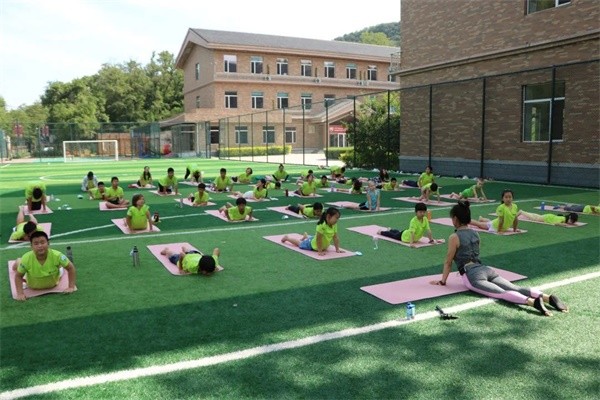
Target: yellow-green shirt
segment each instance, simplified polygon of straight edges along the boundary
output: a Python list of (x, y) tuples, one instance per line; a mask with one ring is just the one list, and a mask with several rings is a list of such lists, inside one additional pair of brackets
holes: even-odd
[(561, 215), (551, 214), (544, 214), (543, 217), (544, 222), (550, 224), (556, 225), (557, 224), (562, 224), (566, 223), (566, 217)]
[[(44, 183), (40, 182), (32, 182), (27, 185), (25, 191), (25, 198), (27, 199), (31, 198), (32, 202), (40, 202), (43, 196), (46, 191), (46, 186)], [(37, 198), (33, 198), (33, 190), (36, 188), (40, 188), (42, 191), (42, 197)]]
[[(516, 217), (518, 210), (517, 205), (513, 203), (509, 209), (505, 204), (501, 204), (496, 208), (496, 213), (498, 217), (492, 221), (493, 228), (497, 231), (505, 231), (512, 227)], [(499, 228), (499, 218), (503, 216), (503, 224), (500, 230)]]
[(93, 188), (89, 190), (89, 191), (92, 196), (93, 199), (98, 200), (102, 199), (103, 197), (106, 193), (106, 188), (104, 192), (102, 194), (98, 188)]
[[(27, 222), (22, 222), (15, 227), (15, 231), (11, 234), (9, 240), (22, 240), (25, 236), (24, 227), (26, 223)], [(43, 227), (41, 227), (38, 223), (36, 226), (36, 230), (39, 231), (43, 231)]]
[(314, 181), (312, 183), (308, 182), (304, 182), (302, 185), (301, 190), (302, 195), (304, 196), (308, 196), (316, 192), (316, 185)]
[(227, 209), (227, 210), (229, 217), (230, 220), (238, 221), (239, 220), (245, 220), (248, 215), (252, 212), (252, 208), (250, 206), (246, 206), (242, 215), (242, 212), (241, 214), (237, 206), (233, 206)]
[(67, 257), (57, 250), (49, 249), (46, 260), (43, 265), (39, 263), (34, 252), (30, 251), (23, 256), (17, 269), (20, 274), (26, 274), (27, 286), (32, 289), (45, 289), (55, 287), (60, 279), (60, 267), (66, 267), (70, 264)]
[(302, 214), (308, 218), (315, 218), (314, 209), (312, 205), (310, 206), (304, 206), (304, 207), (301, 211)]
[(407, 243), (411, 243), (411, 233), (415, 234), (414, 235), (413, 243), (418, 242), (430, 228), (429, 224), (429, 220), (424, 216), (420, 222), (416, 216), (411, 219), (408, 230), (407, 229), (402, 232), (401, 241)]
[(140, 186), (145, 186), (149, 184), (152, 184), (152, 176), (148, 177), (148, 179), (144, 179), (144, 175), (143, 172), (140, 176), (139, 181)]
[(241, 183), (250, 183), (251, 181), (252, 174), (249, 174), (243, 173), (239, 175), (238, 176), (238, 182)]
[[(201, 258), (204, 254), (193, 253), (189, 253), (191, 254), (186, 254), (182, 261), (181, 265), (183, 270), (189, 273), (197, 274), (199, 270), (199, 263)], [(212, 254), (212, 256), (215, 261), (215, 265), (217, 266), (219, 265), (218, 256)]]
[(194, 196), (194, 204), (196, 204), (207, 203), (209, 199), (209, 195), (208, 192), (204, 191), (201, 196), (200, 193), (201, 192), (196, 192)]
[(178, 184), (178, 180), (174, 174), (171, 178), (167, 175), (160, 179), (159, 180), (160, 185), (161, 185), (166, 188), (171, 187), (176, 190)]
[(432, 174), (434, 173), (427, 174), (426, 172), (423, 172), (420, 176), (418, 180), (418, 183), (419, 181), (421, 187), (422, 187), (427, 184), (433, 183), (435, 178), (436, 177)]
[(123, 189), (119, 186), (115, 189), (111, 186), (105, 189), (105, 196), (107, 200), (123, 199), (124, 193)]
[(387, 191), (392, 191), (396, 189), (397, 187), (397, 183), (393, 185), (392, 186), (392, 182), (385, 182), (382, 186), (382, 190)]
[[(330, 226), (325, 222), (317, 225), (316, 232), (318, 234), (320, 233), (322, 236), (322, 249), (325, 250), (328, 248), (333, 238), (337, 233), (338, 229), (337, 228), (337, 224)], [(313, 250), (318, 250), (317, 243), (317, 234), (311, 239), (311, 246)]]
[(288, 173), (284, 170), (280, 170), (278, 169), (273, 175), (273, 177), (277, 180), (281, 180), (285, 179), (288, 175)]
[(226, 176), (223, 178), (219, 175), (214, 181), (214, 183), (216, 190), (225, 190), (232, 185), (232, 182), (230, 177)]
[(127, 216), (131, 218), (131, 225), (132, 229), (141, 230), (148, 228), (149, 206), (145, 204), (140, 208), (133, 206), (129, 207), (127, 212)]

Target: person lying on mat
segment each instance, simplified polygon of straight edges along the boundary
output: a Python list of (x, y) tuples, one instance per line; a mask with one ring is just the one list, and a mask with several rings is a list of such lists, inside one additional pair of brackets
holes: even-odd
[(103, 181), (99, 181), (97, 187), (89, 189), (88, 191), (89, 199), (92, 200), (106, 200), (106, 190), (105, 185)]
[(399, 190), (399, 187), (397, 183), (397, 179), (398, 178), (392, 177), (389, 182), (383, 182), (381, 185), (377, 185), (378, 188), (385, 191), (395, 191)]
[(317, 251), (320, 256), (325, 255), (331, 242), (333, 242), (337, 253), (341, 253), (345, 252), (339, 247), (339, 239), (337, 233), (338, 229), (337, 222), (340, 216), (340, 211), (334, 207), (329, 207), (326, 212), (322, 214), (317, 224), (316, 233), (314, 236), (310, 236), (305, 232), (300, 240), (294, 238), (290, 238), (286, 234), (281, 240), (282, 243), (288, 242), (304, 250), (308, 250)]
[(306, 218), (320, 218), (323, 212), (323, 204), (319, 202), (315, 202), (314, 204), (310, 205), (304, 205), (300, 204), (294, 205), (289, 205), (286, 210), (292, 211)]
[(252, 220), (252, 208), (249, 206), (247, 206), (247, 202), (245, 198), (240, 197), (236, 199), (236, 206), (234, 207), (231, 203), (227, 203), (219, 209), (219, 212), (227, 217), (228, 220), (233, 221), (237, 221)]
[(227, 176), (227, 172), (225, 168), (221, 168), (220, 171), (219, 176), (214, 179), (213, 184), (213, 190), (218, 192), (233, 191), (233, 182), (230, 177)]
[(23, 291), (25, 280), (27, 288), (32, 289), (47, 289), (55, 287), (58, 283), (65, 269), (68, 274), (68, 287), (63, 293), (71, 293), (75, 290), (76, 282), (76, 269), (72, 262), (63, 254), (57, 250), (49, 249), (49, 241), (47, 233), (38, 231), (31, 234), (30, 240), (31, 246), (31, 250), (15, 261), (12, 268), (15, 272), (14, 281), (17, 300), (22, 301), (26, 300), (26, 296)]
[(43, 229), (38, 223), (38, 222), (34, 216), (30, 214), (29, 217), (29, 221), (26, 221), (25, 218), (24, 210), (21, 206), (19, 209), (16, 220), (16, 224), (10, 236), (9, 240), (15, 241), (20, 240), (25, 241), (29, 240), (31, 234), (37, 231), (43, 231)]
[[(487, 198), (483, 190), (483, 186), (485, 182), (485, 180), (481, 178), (478, 178), (475, 185), (473, 185), (457, 194), (458, 193), (451, 193), (449, 197), (456, 199), (466, 199), (466, 200), (474, 198), (477, 199), (487, 201)], [(477, 193), (480, 192), (481, 196)]]
[(353, 177), (352, 177), (350, 182), (351, 186), (351, 188), (349, 191), (350, 194), (363, 194), (362, 187), (362, 181), (357, 178)]
[(555, 210), (571, 211), (571, 212), (587, 214), (600, 214), (600, 205), (595, 206), (593, 205), (586, 205), (570, 204), (566, 204), (568, 205), (554, 207)]
[(314, 176), (313, 174), (309, 174), (306, 178), (306, 179), (302, 184), (302, 186), (294, 191), (294, 193), (300, 196), (315, 196), (316, 194), (316, 188), (317, 188), (316, 184), (314, 180)]
[(514, 232), (519, 232), (518, 225), (518, 219), (517, 217), (518, 209), (517, 205), (513, 203), (514, 194), (512, 190), (508, 189), (502, 190), (501, 199), (501, 204), (497, 207), (496, 212), (497, 218), (491, 220), (487, 218), (481, 217), (477, 220), (473, 220), (469, 223), (481, 229), (486, 230), (500, 234), (509, 230), (512, 225), (512, 227)]
[(87, 192), (91, 189), (97, 187), (98, 182), (96, 177), (93, 172), (94, 171), (89, 171), (85, 177), (83, 178), (81, 187), (81, 191), (86, 192)]
[(196, 207), (201, 206), (206, 206), (208, 203), (209, 199), (209, 195), (207, 191), (206, 190), (206, 185), (203, 183), (199, 183), (197, 187), (197, 192), (189, 195), (188, 198), (192, 203), (192, 206)]
[(107, 188), (105, 192), (106, 203), (106, 207), (110, 209), (120, 208), (124, 208), (129, 205), (129, 201), (124, 198), (124, 193), (123, 189), (119, 185), (119, 180), (116, 176), (111, 178), (111, 187)]
[(568, 312), (568, 308), (557, 296), (546, 294), (536, 289), (518, 286), (499, 276), (493, 268), (482, 264), (480, 257), (480, 239), (478, 233), (468, 227), (471, 220), (471, 214), (468, 201), (459, 199), (459, 203), (451, 208), (450, 215), (456, 232), (451, 234), (448, 241), (448, 249), (444, 264), (442, 276), (440, 280), (429, 282), (433, 285), (445, 285), (452, 268), (452, 261), (456, 263), (463, 282), (468, 289), (479, 294), (517, 304), (527, 305), (535, 308), (545, 316), (552, 316), (551, 312), (546, 308), (545, 303), (549, 303), (555, 309), (562, 312)]
[(365, 191), (366, 197), (366, 201), (362, 202), (357, 206), (351, 206), (346, 208), (355, 208), (360, 210), (367, 211), (375, 212), (380, 210), (380, 199), (381, 195), (379, 189), (377, 189), (374, 181), (368, 181), (367, 186), (367, 190)]
[(159, 179), (158, 184), (158, 194), (169, 194), (173, 192), (177, 195), (178, 193), (178, 181), (175, 175), (174, 170), (171, 166), (167, 170), (167, 175)]
[(267, 183), (265, 178), (261, 178), (258, 182), (254, 189), (249, 191), (241, 192), (235, 191), (231, 194), (238, 197), (242, 197), (246, 199), (251, 199), (259, 201), (262, 200), (266, 200), (268, 197), (268, 192), (266, 188)]
[(266, 180), (266, 178), (262, 178), (260, 179), (264, 179), (268, 182), (266, 182), (265, 188), (268, 190), (281, 189), (281, 182), (277, 182), (269, 181)]
[(46, 204), (47, 200), (46, 193), (46, 187), (44, 183), (40, 182), (32, 182), (26, 186), (25, 193), (25, 198), (27, 203), (27, 207), (29, 211), (34, 211), (41, 210), (46, 211)]
[(437, 240), (433, 238), (428, 218), (425, 217), (427, 210), (426, 204), (421, 202), (415, 205), (415, 216), (411, 220), (408, 229), (402, 230), (395, 229), (381, 230), (377, 234), (410, 244), (410, 247), (416, 248), (416, 244), (424, 235), (426, 233), (430, 243), (441, 243), (441, 240)]
[(216, 269), (219, 263), (218, 258), (220, 254), (219, 248), (215, 248), (213, 251), (212, 256), (207, 256), (196, 250), (191, 250), (183, 245), (179, 254), (166, 247), (161, 252), (161, 254), (167, 256), (170, 262), (178, 266), (180, 272), (185, 272), (193, 274), (206, 275), (211, 275)]
[(131, 231), (148, 229), (148, 231), (152, 231), (152, 220), (148, 205), (145, 204), (145, 197), (141, 194), (135, 194), (132, 198), (132, 206), (128, 209), (126, 217), (126, 223), (128, 227)]
[(435, 194), (437, 197), (437, 201), (440, 202), (440, 197), (439, 188), (437, 184), (438, 183), (428, 183), (420, 187), (421, 192), (421, 196), (418, 198), (420, 201), (429, 202), (430, 200), (431, 195)]
[(517, 214), (517, 218), (539, 222), (554, 225), (564, 226), (573, 225), (578, 221), (578, 213), (570, 213), (567, 215), (558, 215), (549, 213), (545, 214), (538, 214), (526, 212), (520, 209)]
[(316, 184), (317, 188), (329, 188), (330, 186), (329, 180), (328, 179), (326, 175), (322, 175), (320, 179), (321, 180), (316, 181)]
[(299, 177), (297, 178), (296, 185), (297, 185), (301, 186), (308, 178), (309, 175), (313, 175), (314, 173), (315, 172), (311, 169), (309, 169), (306, 171), (301, 172)]
[(246, 168), (245, 172), (241, 174), (236, 177), (235, 176), (231, 177), (232, 180), (237, 183), (247, 184), (251, 183), (253, 171), (252, 168), (248, 167), (249, 168)]

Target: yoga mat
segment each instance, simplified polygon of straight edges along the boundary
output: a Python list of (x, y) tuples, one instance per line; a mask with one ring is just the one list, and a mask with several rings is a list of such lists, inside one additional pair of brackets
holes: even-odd
[[(549, 212), (552, 211), (552, 212), (569, 213), (573, 212), (575, 211), (565, 211), (563, 207), (557, 208), (551, 207), (553, 206), (546, 205), (544, 210), (542, 210), (540, 206), (534, 207), (536, 209), (541, 210), (545, 212)], [(591, 215), (600, 216), (600, 214), (584, 214), (583, 212), (574, 212), (576, 213), (582, 215)]]
[[(584, 226), (588, 224), (577, 221), (575, 224), (562, 225), (558, 225), (550, 224), (545, 222), (535, 221), (523, 218), (519, 218), (519, 221), (524, 222), (528, 222), (540, 224), (550, 226), (554, 226), (568, 228), (574, 228)], [(497, 214), (495, 213), (490, 213), (489, 215), (493, 216), (497, 216)]]
[(156, 189), (156, 186), (152, 185), (146, 186), (140, 186), (136, 183), (128, 185), (129, 188), (146, 189)]
[(321, 196), (323, 195), (316, 194), (307, 196), (303, 196), (295, 193), (293, 191), (289, 191), (288, 196), (291, 197), (309, 198), (323, 197)]
[[(482, 200), (478, 198), (468, 198), (467, 200), (471, 203), (493, 203), (497, 200), (488, 199), (486, 200)], [(458, 201), (458, 199), (453, 198), (448, 194), (444, 194), (439, 196), (442, 198), (449, 199), (451, 200)]]
[[(357, 255), (355, 252), (351, 251), (341, 248), (339, 248), (345, 252), (342, 253), (337, 253), (334, 246), (332, 245), (329, 246), (325, 255), (323, 256), (318, 255), (317, 251), (308, 250), (304, 250), (297, 247), (293, 245), (288, 242), (282, 244), (281, 239), (286, 235), (273, 235), (271, 236), (264, 236), (263, 238), (272, 242), (280, 245), (286, 248), (300, 253), (310, 257), (317, 260), (325, 260), (332, 259), (349, 257)], [(288, 237), (296, 238), (301, 239), (303, 235), (291, 233), (293, 234), (288, 234)]]
[[(357, 211), (366, 212), (372, 212), (368, 210), (359, 210), (358, 207), (360, 203), (356, 202), (344, 201), (336, 201), (338, 202), (333, 202), (325, 203), (331, 205), (341, 208), (356, 209)], [(386, 211), (392, 209), (389, 207), (380, 207), (378, 212), (382, 211)]]
[[(152, 245), (148, 245), (147, 247), (149, 250), (168, 271), (173, 275), (181, 276), (188, 275), (195, 275), (184, 271), (180, 271), (177, 265), (171, 263), (166, 255), (159, 254), (166, 247), (173, 251), (181, 252), (181, 246), (185, 246), (191, 250), (201, 251), (186, 242), (180, 243), (175, 243)], [(215, 272), (221, 271), (225, 268), (219, 265), (215, 268)]]
[[(467, 287), (463, 285), (462, 278), (458, 272), (453, 272), (449, 275), (445, 286), (432, 285), (428, 282), (439, 280), (441, 277), (441, 271), (439, 274), (424, 276), (380, 284), (365, 286), (361, 287), (360, 289), (378, 298), (391, 304), (398, 304), (463, 292), (468, 291)], [(526, 276), (515, 273), (498, 268), (494, 268), (499, 275), (510, 281), (514, 281), (526, 279)]]
[[(261, 202), (270, 201), (270, 199), (268, 198), (263, 198), (259, 200), (251, 198), (246, 198), (246, 201), (249, 202)], [(233, 199), (236, 199), (240, 197), (241, 196), (230, 195), (226, 196)]]
[[(61, 293), (68, 288), (68, 274), (66, 270), (65, 270), (58, 283), (55, 287), (47, 289), (33, 289), (27, 288), (23, 290), (24, 293), (27, 298), (35, 297), (47, 294), (54, 293)], [(9, 260), (8, 263), (9, 276), (12, 298), (16, 300), (16, 289), (14, 279), (16, 272), (12, 268), (12, 264), (17, 260)], [(77, 291), (77, 287), (75, 287), (75, 291)]]
[[(119, 218), (117, 219), (111, 219), (112, 222), (125, 234), (131, 234), (152, 233), (146, 229), (144, 230), (135, 230), (131, 231), (127, 225), (124, 218)], [(154, 225), (152, 227), (152, 232), (160, 232), (160, 229)]]
[(49, 214), (53, 213), (53, 212), (47, 203), (46, 208), (46, 210), (45, 211), (41, 209), (39, 210), (35, 210), (29, 211), (27, 207), (28, 206), (21, 206), (25, 215), (32, 215)]
[[(446, 218), (435, 218), (430, 220), (430, 223), (434, 223), (447, 226), (454, 227), (451, 218), (444, 217)], [(511, 227), (511, 230), (503, 232), (500, 236), (511, 235), (521, 234), (527, 232), (527, 230), (520, 229), (520, 232), (514, 232)], [(477, 232), (480, 232), (492, 234), (498, 234), (495, 232), (481, 229), (473, 225), (469, 225), (469, 229), (470, 228)]]
[[(186, 198), (183, 199), (183, 204), (187, 206), (192, 206), (193, 208), (193, 203), (190, 199)], [(207, 202), (206, 206), (212, 206), (216, 205), (216, 203), (210, 202), (211, 201)], [(174, 201), (179, 203), (181, 201), (178, 199), (173, 199)]]
[[(343, 188), (334, 188), (334, 193), (351, 194), (351, 189)], [(332, 188), (320, 188), (319, 190), (327, 192), (332, 192), (331, 189)], [(363, 193), (358, 194), (357, 192), (357, 195), (364, 195), (364, 193)]]
[(184, 181), (179, 181), (178, 184), (180, 184), (190, 186), (197, 187), (199, 183), (203, 183), (202, 182)]
[(233, 221), (228, 219), (225, 215), (220, 213), (219, 210), (205, 210), (205, 213), (209, 214), (225, 221), (230, 223), (249, 222), (258, 221), (258, 219), (253, 217), (252, 219), (248, 220), (243, 220)]
[(393, 200), (399, 200), (414, 203), (418, 203), (422, 202), (426, 204), (426, 205), (437, 206), (449, 206), (457, 204), (454, 202), (450, 203), (452, 202), (439, 201), (430, 199), (428, 202), (424, 202), (418, 199), (419, 198), (409, 197), (396, 197), (398, 198), (393, 198)]
[(176, 196), (179, 195), (174, 193), (176, 192), (172, 191), (171, 193), (161, 193), (157, 190), (153, 190), (149, 193), (157, 194), (155, 195), (162, 196)]
[(284, 214), (297, 218), (303, 219), (307, 218), (304, 215), (296, 213), (287, 209), (287, 206), (281, 206), (277, 207), (267, 207), (267, 209), (275, 211)]
[(401, 183), (400, 183), (397, 185), (401, 188), (410, 189), (420, 189), (417, 187), (405, 185)]
[[(367, 226), (362, 226), (347, 228), (348, 230), (352, 231), (380, 239), (385, 240), (408, 247), (410, 247), (410, 244), (381, 235), (376, 232), (383, 230), (389, 230), (385, 227), (374, 225), (365, 225)], [(429, 239), (423, 236), (418, 242), (414, 243), (417, 248), (430, 246), (434, 246), (440, 244), (444, 244), (446, 240), (442, 239), (439, 240), (435, 243), (429, 243)]]
[[(43, 230), (47, 235), (49, 239), (51, 236), (51, 231), (52, 223), (38, 223), (38, 225), (42, 227)], [(10, 240), (9, 238), (8, 243), (21, 243), (30, 242), (27, 240), (28, 241), (22, 240)]]
[(101, 201), (100, 203), (99, 201), (99, 210), (102, 211), (121, 211), (125, 210), (130, 206), (126, 205), (118, 208), (108, 208), (105, 201)]

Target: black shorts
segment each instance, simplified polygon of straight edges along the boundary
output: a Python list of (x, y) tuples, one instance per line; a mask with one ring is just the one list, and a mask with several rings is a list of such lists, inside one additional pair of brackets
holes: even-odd
[(170, 187), (165, 188), (164, 186), (159, 183), (158, 182), (158, 186), (159, 190), (157, 191), (162, 192), (171, 193), (172, 191)]
[(401, 239), (403, 231), (400, 231), (396, 229), (392, 229), (388, 231), (382, 231), (381, 234), (383, 236), (391, 238), (396, 240), (401, 241)]
[(41, 200), (39, 201), (32, 201), (31, 204), (31, 210), (41, 210), (42, 206), (42, 204)]
[(298, 214), (300, 214), (300, 207), (295, 205), (291, 205), (287, 207), (288, 210)]
[(106, 201), (108, 202), (115, 205), (119, 205), (120, 203), (120, 199), (118, 198), (114, 199), (110, 199)]

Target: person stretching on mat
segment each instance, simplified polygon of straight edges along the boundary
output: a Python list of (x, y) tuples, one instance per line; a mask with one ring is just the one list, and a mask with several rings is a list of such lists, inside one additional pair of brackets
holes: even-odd
[(319, 202), (315, 202), (314, 204), (310, 205), (304, 205), (300, 204), (294, 205), (289, 205), (286, 210), (292, 211), (306, 218), (320, 218), (323, 212), (323, 204)]
[(119, 180), (116, 176), (111, 178), (111, 186), (105, 190), (106, 207), (110, 209), (120, 208), (124, 208), (129, 205), (129, 201), (124, 198), (124, 193), (123, 189), (119, 185)]
[(234, 207), (231, 203), (227, 202), (226, 205), (222, 206), (219, 210), (220, 213), (225, 215), (229, 221), (249, 221), (253, 220), (252, 213), (252, 208), (249, 206), (247, 206), (247, 201), (244, 197), (240, 197), (236, 199), (236, 206)]
[(314, 176), (313, 174), (309, 174), (303, 182), (300, 188), (297, 189), (293, 192), (296, 194), (303, 197), (314, 196), (316, 195), (316, 190), (317, 186), (314, 180)]
[(376, 232), (380, 235), (404, 242), (405, 243), (409, 243), (412, 248), (416, 247), (415, 243), (419, 242), (426, 232), (430, 244), (441, 243), (442, 241), (433, 238), (428, 218), (425, 217), (427, 211), (427, 207), (425, 203), (420, 202), (415, 205), (415, 212), (416, 216), (411, 219), (408, 229), (402, 231), (395, 229), (388, 228), (388, 230), (383, 230)]
[(179, 194), (178, 189), (178, 180), (176, 176), (172, 167), (167, 168), (167, 175), (159, 179), (158, 184), (158, 193), (163, 195), (170, 194), (173, 192), (177, 195)]
[(258, 201), (268, 200), (268, 191), (266, 188), (266, 183), (267, 185), (266, 179), (262, 178), (258, 182), (254, 189), (249, 191), (243, 192), (236, 191), (232, 192), (232, 195), (238, 197), (242, 197), (246, 199), (250, 199)]
[[(485, 180), (481, 178), (478, 178), (475, 185), (473, 185), (466, 189), (458, 193), (450, 193), (450, 197), (454, 199), (470, 199), (475, 198), (483, 201), (487, 201), (487, 198), (483, 190), (483, 186), (485, 182)], [(481, 196), (477, 193), (480, 192)]]
[(200, 252), (195, 250), (191, 250), (183, 245), (180, 253), (176, 253), (166, 247), (159, 254), (167, 256), (170, 262), (178, 266), (180, 272), (185, 272), (193, 274), (205, 275), (210, 275), (215, 271), (218, 264), (218, 258), (220, 254), (219, 248), (215, 248), (211, 256), (204, 255)]
[(125, 220), (128, 227), (130, 231), (136, 231), (148, 229), (148, 231), (152, 231), (152, 220), (148, 205), (145, 204), (145, 200), (143, 194), (135, 194), (132, 198), (131, 207), (129, 207)]
[(68, 288), (64, 290), (64, 293), (71, 293), (75, 290), (76, 280), (76, 270), (72, 262), (63, 254), (57, 250), (49, 249), (49, 240), (46, 233), (37, 231), (31, 234), (30, 240), (31, 246), (31, 250), (15, 261), (12, 268), (15, 272), (14, 279), (16, 294), (16, 300), (22, 301), (26, 300), (26, 296), (23, 291), (25, 279), (27, 288), (34, 289), (47, 289), (55, 287), (58, 283), (63, 273), (63, 268), (68, 272)]
[(189, 195), (188, 198), (192, 203), (192, 207), (204, 206), (208, 205), (209, 198), (209, 194), (206, 190), (206, 184), (202, 183), (199, 183), (197, 187), (197, 192)]
[(545, 214), (538, 214), (526, 212), (520, 209), (517, 214), (517, 218), (554, 225), (564, 226), (573, 225), (578, 221), (578, 214), (574, 213), (570, 213), (567, 215), (558, 215), (549, 213)]
[(566, 204), (568, 205), (554, 207), (555, 210), (564, 211), (568, 211), (578, 213), (589, 214), (593, 214), (597, 215), (600, 214), (600, 205), (595, 206), (593, 205), (586, 205), (570, 204)]
[(19, 211), (16, 220), (16, 224), (8, 240), (14, 241), (21, 240), (25, 241), (29, 240), (31, 234), (37, 231), (43, 231), (43, 228), (39, 225), (37, 220), (33, 215), (29, 214), (29, 221), (26, 221), (24, 211), (22, 207), (19, 207)]
[(39, 210), (46, 211), (46, 204), (47, 200), (46, 193), (46, 187), (44, 183), (40, 182), (35, 182), (27, 185), (25, 192), (25, 196), (27, 204), (27, 207), (30, 212)]
[(497, 218), (491, 220), (480, 216), (478, 220), (473, 220), (469, 223), (481, 229), (501, 234), (507, 231), (512, 226), (514, 232), (519, 232), (518, 225), (518, 219), (517, 217), (518, 209), (517, 205), (513, 203), (514, 194), (512, 190), (508, 189), (502, 190), (501, 199), (501, 204), (497, 207), (496, 212)]
[(367, 184), (367, 190), (365, 191), (366, 197), (366, 201), (362, 202), (357, 206), (346, 206), (346, 208), (353, 209), (358, 209), (364, 211), (376, 212), (380, 210), (380, 200), (381, 196), (380, 189), (377, 189), (374, 181), (370, 180)]
[(152, 175), (150, 171), (150, 167), (148, 166), (144, 166), (142, 174), (140, 176), (139, 180), (134, 184), (129, 184), (128, 187), (131, 188), (145, 188), (152, 187), (153, 180)]
[(329, 207), (326, 212), (322, 214), (317, 224), (316, 233), (314, 236), (310, 236), (305, 232), (300, 240), (299, 239), (291, 238), (286, 235), (281, 239), (282, 243), (288, 242), (297, 247), (304, 250), (308, 250), (317, 251), (320, 256), (324, 256), (327, 252), (329, 246), (332, 240), (337, 254), (345, 252), (339, 246), (339, 239), (337, 233), (338, 229), (337, 222), (340, 216), (340, 211), (334, 207)]
[(549, 303), (555, 309), (562, 312), (568, 312), (568, 308), (557, 296), (546, 294), (536, 289), (518, 286), (499, 276), (493, 268), (482, 264), (480, 260), (480, 239), (478, 233), (468, 227), (471, 217), (469, 202), (464, 200), (459, 200), (459, 203), (451, 208), (450, 215), (456, 232), (451, 234), (448, 241), (448, 250), (444, 264), (442, 276), (440, 280), (429, 282), (433, 285), (445, 285), (452, 268), (452, 261), (456, 263), (463, 282), (468, 289), (483, 295), (517, 304), (527, 305), (535, 308), (545, 316), (552, 316), (551, 312), (545, 307), (545, 303)]

